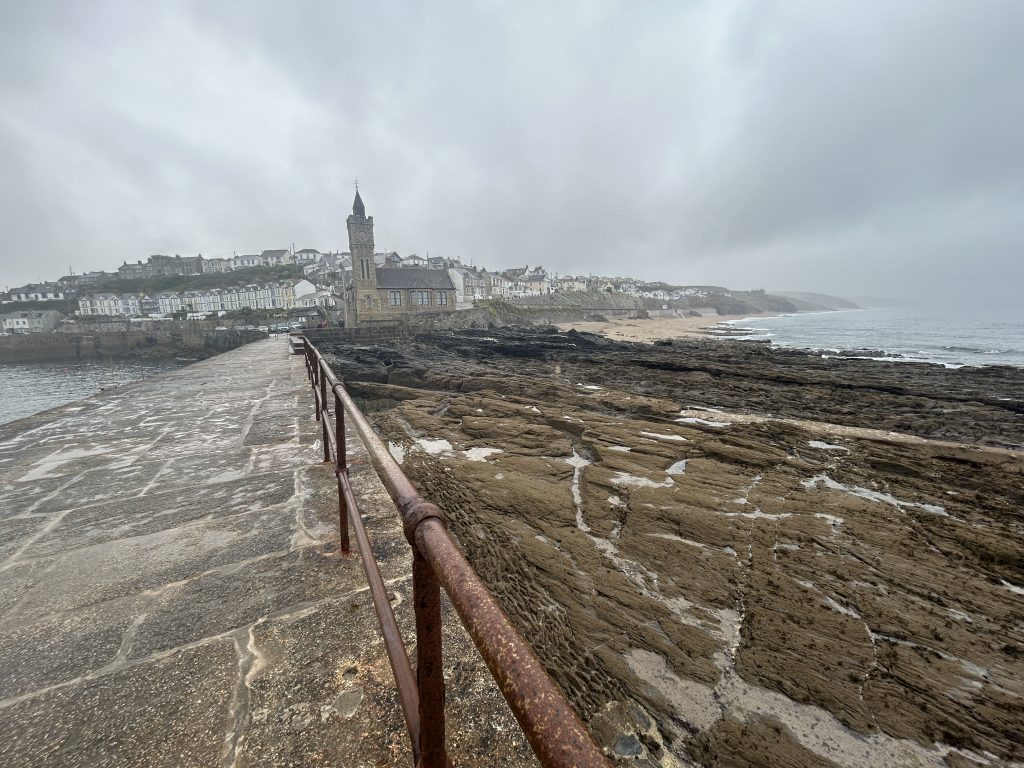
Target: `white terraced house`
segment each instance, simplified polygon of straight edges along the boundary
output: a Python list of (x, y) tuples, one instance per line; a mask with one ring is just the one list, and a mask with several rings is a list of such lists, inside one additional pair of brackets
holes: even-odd
[(314, 264), (321, 261), (323, 258), (323, 254), (316, 249), (309, 248), (305, 248), (295, 252), (294, 257), (295, 263), (301, 265), (307, 265)]
[(233, 267), (233, 260), (228, 258), (214, 257), (205, 259), (203, 265), (203, 273), (221, 273), (231, 271)]
[(239, 255), (232, 258), (231, 262), (234, 269), (249, 268), (261, 266), (266, 266), (266, 261), (259, 254), (248, 254), (244, 255)]
[(342, 301), (341, 297), (334, 294), (329, 290), (321, 290), (313, 293), (296, 297), (296, 307), (315, 307), (319, 306), (331, 309), (337, 309), (342, 305)]
[(224, 311), (236, 311), (247, 307), (251, 309), (290, 309), (298, 305), (297, 299), (316, 292), (316, 285), (306, 280), (297, 280), (259, 285), (251, 285), (237, 288), (219, 289), (204, 291), (187, 291), (181, 295), (182, 307), (193, 313), (210, 313)]
[(182, 309), (181, 298), (178, 294), (172, 291), (164, 291), (152, 295), (143, 297), (141, 303), (142, 314), (150, 316), (168, 316), (180, 311)]
[(137, 316), (142, 314), (142, 297), (130, 294), (98, 293), (81, 297), (78, 302), (79, 306), (78, 314), (92, 316)]
[(59, 283), (41, 283), (39, 284), (29, 284), (9, 290), (8, 292), (11, 302), (51, 301), (65, 300), (65, 294)]

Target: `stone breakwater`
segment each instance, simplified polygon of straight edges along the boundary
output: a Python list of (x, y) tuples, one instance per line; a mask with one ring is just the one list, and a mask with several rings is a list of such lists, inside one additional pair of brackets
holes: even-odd
[(652, 347), (613, 342), (583, 334), (508, 329), (423, 335), (401, 348), (336, 346), (335, 363), (353, 394), (364, 402), (408, 474), (445, 509), (468, 556), (600, 739), (624, 765), (948, 766), (1002, 765), (1024, 759), (1024, 518), (1024, 371), (998, 368), (950, 371), (936, 366), (833, 360), (735, 342), (696, 341)]
[[(284, 340), (268, 340), (0, 427), (0, 763), (6, 768), (327, 766), (413, 765), (403, 718), (358, 553), (343, 557), (338, 550), (337, 484), (332, 472), (323, 462), (303, 360), (289, 355)], [(449, 743), (459, 766), (531, 765), (530, 749), (457, 617), (446, 603), (444, 617)], [(349, 435), (350, 476), (404, 639), (414, 647), (410, 551), (395, 510), (357, 437)]]
[(225, 330), (221, 331), (172, 332), (164, 331), (107, 331), (80, 334), (76, 333), (24, 334), (0, 338), (0, 363), (43, 362), (61, 360), (105, 360), (109, 358), (180, 358), (203, 359), (267, 337), (264, 332)]

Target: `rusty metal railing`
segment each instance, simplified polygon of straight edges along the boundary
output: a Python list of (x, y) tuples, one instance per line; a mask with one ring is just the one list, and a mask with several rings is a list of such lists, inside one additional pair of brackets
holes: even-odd
[[(440, 585), (444, 588), (541, 764), (547, 768), (578, 768), (610, 765), (560, 690), (451, 538), (442, 510), (419, 494), (311, 341), (303, 339), (305, 362), (314, 397), (314, 413), (321, 425), (324, 462), (333, 462), (339, 493), (340, 546), (343, 552), (349, 552), (349, 523), (356, 539), (399, 695), (416, 768), (445, 768), (450, 765), (445, 744), (445, 691), (443, 678)], [(345, 439), (346, 414), (367, 448), (369, 458), (397, 508), (413, 552), (413, 599), (417, 637), (415, 674), (402, 639), (348, 478)]]

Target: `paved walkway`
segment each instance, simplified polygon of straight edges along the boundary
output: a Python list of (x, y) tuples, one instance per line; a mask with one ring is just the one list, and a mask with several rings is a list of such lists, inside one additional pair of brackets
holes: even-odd
[[(337, 497), (333, 474), (323, 464), (302, 359), (288, 356), (282, 339), (255, 343), (177, 371), (0, 427), (0, 752), (4, 766), (309, 766), (412, 765), (405, 731), (358, 556), (341, 557), (337, 549)], [(531, 760), (517, 727), (449, 610), (446, 641), (451, 749), (459, 765), (520, 765)], [(358, 439), (350, 437), (353, 482), (407, 642), (413, 650), (408, 546)]]

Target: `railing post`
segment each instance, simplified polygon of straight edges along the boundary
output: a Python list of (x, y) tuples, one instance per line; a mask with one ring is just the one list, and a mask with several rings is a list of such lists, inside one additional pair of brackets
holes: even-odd
[(318, 415), (320, 417), (322, 429), (322, 437), (324, 461), (329, 463), (331, 459), (328, 432), (329, 428), (327, 418), (327, 403), (326, 390), (327, 378), (320, 366), (327, 365), (322, 360), (318, 360), (319, 384), (319, 391), (320, 411)]
[(307, 341), (305, 344), (307, 367), (311, 387), (313, 391), (314, 398), (314, 413), (316, 420), (320, 420), (320, 410), (318, 398), (317, 383), (318, 383), (317, 368), (315, 364), (315, 359), (311, 344)]
[(415, 613), (417, 640), (417, 685), (419, 693), (420, 735), (420, 759), (416, 768), (445, 768), (449, 765), (445, 745), (445, 689), (443, 675), (440, 588), (439, 582), (431, 566), (422, 555), (417, 547), (413, 546), (413, 597)]
[(314, 354), (312, 362), (315, 375), (314, 380), (314, 394), (317, 406), (316, 420), (320, 421), (322, 417), (322, 411), (324, 402), (323, 393), (323, 373), (320, 367), (319, 358)]
[(348, 510), (342, 487), (341, 477), (342, 473), (347, 473), (347, 459), (344, 414), (344, 406), (336, 389), (334, 389), (335, 409), (336, 463), (335, 468), (338, 482), (340, 549), (343, 554), (348, 554), (350, 550), (348, 523)]
[(339, 471), (347, 471), (347, 456), (345, 436), (345, 428), (344, 407), (340, 396), (335, 389), (332, 389), (334, 395), (335, 405), (335, 431), (337, 438), (337, 445), (336, 468)]

